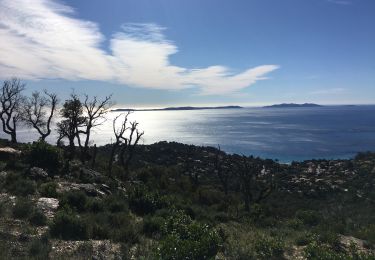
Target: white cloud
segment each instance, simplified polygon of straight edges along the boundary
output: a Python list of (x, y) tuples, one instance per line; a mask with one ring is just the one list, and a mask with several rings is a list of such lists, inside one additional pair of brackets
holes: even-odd
[(322, 95), (339, 94), (345, 92), (345, 89), (343, 88), (331, 88), (327, 89), (321, 89), (313, 91), (308, 94), (312, 95)]
[(114, 34), (110, 41), (110, 52), (105, 51), (100, 47), (105, 39), (98, 28), (97, 24), (74, 17), (74, 9), (54, 1), (42, 0), (33, 0), (32, 4), (25, 0), (0, 0), (0, 73), (1, 77), (17, 76), (28, 79), (57, 78), (72, 80), (98, 80), (115, 82), (136, 87), (177, 90), (195, 86), (200, 88), (202, 94), (224, 94), (237, 92), (253, 84), (259, 80), (266, 79), (265, 75), (279, 67), (275, 65), (264, 65), (249, 69), (239, 73), (231, 73), (229, 68), (217, 65), (204, 68), (192, 69), (176, 66), (170, 63), (169, 57), (178, 51), (177, 45), (165, 39), (163, 32), (164, 28), (154, 24), (127, 24), (122, 27), (122, 31)]
[(341, 5), (348, 5), (352, 4), (352, 2), (348, 0), (327, 0), (328, 2)]

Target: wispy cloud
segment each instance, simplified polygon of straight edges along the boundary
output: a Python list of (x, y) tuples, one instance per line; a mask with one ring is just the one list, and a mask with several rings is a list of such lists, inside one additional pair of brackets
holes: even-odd
[(124, 24), (121, 31), (113, 35), (110, 41), (110, 52), (104, 51), (101, 47), (105, 39), (96, 23), (76, 18), (73, 9), (56, 1), (40, 0), (34, 0), (32, 4), (24, 0), (0, 0), (0, 73), (1, 77), (17, 76), (29, 79), (56, 78), (72, 80), (98, 80), (115, 82), (135, 87), (177, 90), (193, 87), (198, 87), (202, 94), (224, 94), (237, 92), (251, 85), (260, 80), (266, 79), (265, 75), (280, 67), (276, 65), (264, 65), (248, 69), (239, 73), (232, 73), (230, 69), (224, 66), (216, 65), (204, 68), (185, 68), (171, 64), (170, 57), (179, 50), (173, 42), (167, 40), (163, 32), (165, 28), (155, 24)]
[(352, 1), (350, 0), (326, 0), (329, 2), (334, 4), (345, 5), (351, 5), (352, 3)]
[(322, 95), (337, 94), (342, 93), (346, 90), (343, 88), (332, 88), (328, 89), (321, 89), (313, 91), (308, 94), (312, 95)]

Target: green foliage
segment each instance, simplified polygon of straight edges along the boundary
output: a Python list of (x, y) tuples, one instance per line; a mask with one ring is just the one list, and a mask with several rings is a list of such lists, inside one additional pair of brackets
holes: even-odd
[(39, 188), (39, 192), (42, 197), (55, 198), (57, 198), (58, 194), (57, 193), (57, 184), (54, 182), (48, 182), (46, 183), (42, 183)]
[(113, 213), (120, 212), (127, 212), (128, 210), (128, 206), (126, 202), (126, 198), (124, 196), (116, 195), (108, 195), (103, 201), (104, 207), (109, 211)]
[(38, 226), (42, 226), (46, 225), (47, 221), (47, 219), (46, 217), (41, 211), (34, 209), (29, 218), (30, 223), (33, 225)]
[(26, 157), (31, 166), (38, 167), (47, 170), (49, 174), (54, 174), (58, 172), (61, 165), (62, 154), (60, 149), (55, 146), (53, 146), (44, 141), (37, 141), (28, 146), (27, 153)]
[(27, 219), (25, 218), (29, 217), (33, 210), (33, 205), (29, 200), (23, 199), (18, 199), (12, 210), (12, 214), (14, 218), (23, 219)]
[(186, 215), (181, 211), (173, 212), (173, 215), (167, 219), (163, 228), (163, 237), (157, 250), (157, 254), (160, 259), (213, 259), (216, 255), (222, 243), (222, 239), (217, 230), (208, 226), (208, 225), (199, 223), (195, 221), (192, 221), (190, 217)]
[(67, 208), (73, 209), (79, 212), (82, 212), (86, 210), (86, 204), (88, 200), (88, 198), (86, 194), (84, 192), (80, 191), (70, 191), (65, 193), (64, 193), (61, 199), (60, 203), (60, 207), (64, 208), (65, 207), (69, 207)]
[(145, 235), (151, 236), (155, 234), (160, 233), (164, 224), (165, 220), (163, 217), (157, 216), (145, 216), (143, 220), (143, 233), (147, 234)]
[(19, 174), (14, 174), (12, 173), (7, 175), (5, 181), (4, 186), (8, 192), (9, 192), (17, 196), (25, 196), (34, 194), (36, 190), (36, 187), (35, 182), (27, 179), (23, 176)]
[(35, 259), (48, 259), (49, 252), (50, 252), (52, 248), (47, 236), (43, 236), (39, 239), (36, 239), (32, 240), (29, 246), (28, 252), (30, 257), (34, 258)]
[(168, 204), (165, 197), (161, 196), (158, 192), (152, 192), (147, 190), (146, 186), (142, 185), (134, 188), (132, 192), (129, 195), (129, 206), (131, 210), (140, 215), (143, 215), (153, 213), (158, 209), (168, 206)]
[(254, 244), (253, 246), (255, 251), (258, 258), (259, 259), (280, 259), (284, 251), (284, 244), (280, 238), (276, 238), (267, 236), (261, 236), (256, 240), (255, 239)]
[(296, 218), (300, 220), (306, 225), (312, 226), (316, 226), (320, 221), (320, 217), (318, 213), (318, 212), (310, 210), (300, 210), (296, 212)]
[(370, 225), (365, 225), (359, 229), (358, 234), (358, 235), (360, 238), (368, 240), (371, 243), (375, 245), (375, 224), (368, 224)]
[(88, 238), (88, 228), (86, 223), (78, 216), (75, 213), (67, 211), (59, 211), (56, 215), (53, 221), (50, 226), (50, 233), (52, 237), (58, 238), (66, 240), (80, 240)]

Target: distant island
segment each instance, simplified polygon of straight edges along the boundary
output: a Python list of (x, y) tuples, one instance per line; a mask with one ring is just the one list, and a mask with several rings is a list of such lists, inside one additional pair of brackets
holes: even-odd
[(177, 111), (184, 110), (198, 110), (217, 109), (240, 109), (244, 107), (238, 106), (226, 106), (208, 107), (197, 107), (187, 106), (185, 107), (170, 107), (164, 108), (146, 109), (138, 109), (124, 108), (120, 108), (112, 110), (111, 109), (112, 112), (131, 111), (174, 111), (179, 110)]
[(264, 108), (292, 108), (309, 107), (320, 107), (322, 106), (317, 104), (311, 103), (298, 104), (292, 103), (284, 103), (282, 104), (277, 104), (268, 106), (264, 106)]

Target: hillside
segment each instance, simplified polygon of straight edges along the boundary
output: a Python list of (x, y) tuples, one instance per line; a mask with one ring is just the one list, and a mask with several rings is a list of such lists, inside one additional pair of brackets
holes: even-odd
[[(215, 148), (162, 142), (156, 144), (138, 146), (129, 169), (125, 171), (118, 161), (113, 167), (113, 174), (108, 176), (107, 163), (111, 149), (110, 145), (97, 148), (95, 160), (89, 160), (83, 163), (79, 160), (67, 158), (66, 150), (42, 143), (12, 145), (14, 149), (0, 148), (0, 250), (2, 258), (71, 259), (280, 259), (374, 259), (375, 231), (374, 205), (375, 201), (375, 153), (360, 154), (353, 160), (314, 160), (284, 165), (271, 160), (227, 154)], [(9, 143), (3, 141), (0, 147), (10, 147)]]

